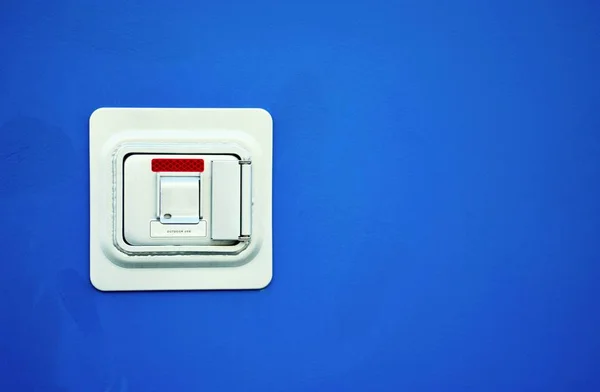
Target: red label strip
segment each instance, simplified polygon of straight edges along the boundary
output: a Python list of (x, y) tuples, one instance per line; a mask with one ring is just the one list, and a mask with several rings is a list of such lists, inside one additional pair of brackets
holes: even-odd
[(204, 172), (204, 159), (152, 159), (151, 164), (153, 172)]

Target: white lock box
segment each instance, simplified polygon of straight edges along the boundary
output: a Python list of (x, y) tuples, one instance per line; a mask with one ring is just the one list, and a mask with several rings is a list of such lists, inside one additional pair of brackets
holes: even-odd
[(267, 111), (260, 109), (178, 109), (100, 108), (90, 116), (90, 278), (93, 286), (104, 291), (141, 290), (258, 289), (267, 286), (272, 277), (272, 200), (272, 120)]

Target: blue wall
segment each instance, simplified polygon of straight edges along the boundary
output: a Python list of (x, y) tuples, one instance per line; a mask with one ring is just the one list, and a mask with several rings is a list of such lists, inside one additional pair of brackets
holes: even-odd
[[(214, 1), (51, 1), (3, 0), (0, 4), (0, 231), (4, 240), (0, 268), (0, 391), (9, 391), (349, 391), (600, 391), (600, 82), (600, 3), (596, 1), (356, 1), (352, 2)], [(275, 120), (274, 216), (275, 277), (264, 292), (99, 293), (88, 281), (88, 116), (100, 106), (265, 107)]]

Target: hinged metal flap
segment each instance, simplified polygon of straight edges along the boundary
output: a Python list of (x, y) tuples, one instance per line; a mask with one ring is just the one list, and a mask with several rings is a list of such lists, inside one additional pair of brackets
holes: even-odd
[(241, 204), (240, 200), (241, 192), (241, 172), (239, 162), (233, 161), (212, 161), (212, 170), (211, 174), (212, 180), (211, 221), (211, 238), (215, 240), (237, 240), (240, 234), (240, 224)]
[(241, 231), (240, 235), (246, 239), (251, 236), (252, 222), (252, 166), (250, 162), (241, 164)]
[(212, 179), (211, 238), (215, 240), (233, 240), (248, 241), (251, 234), (252, 202), (252, 178), (250, 161), (212, 161)]

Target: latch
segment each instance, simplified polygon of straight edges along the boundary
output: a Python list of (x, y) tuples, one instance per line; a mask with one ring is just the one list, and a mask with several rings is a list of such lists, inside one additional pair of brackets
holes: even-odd
[(161, 223), (166, 224), (197, 224), (200, 220), (200, 178), (191, 176), (172, 176), (159, 174), (158, 185), (159, 183), (159, 206), (158, 217)]

